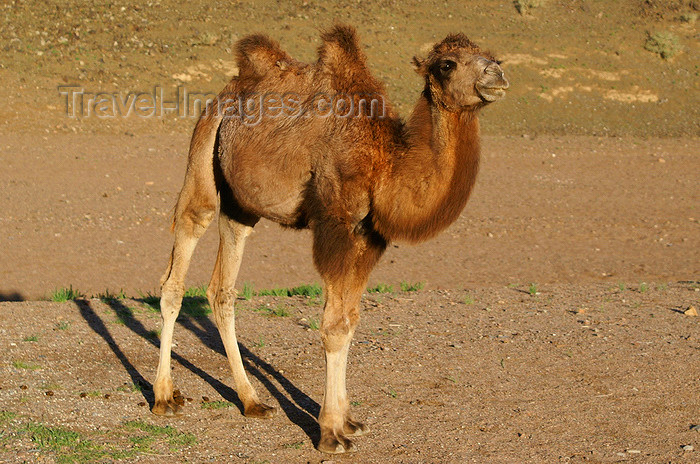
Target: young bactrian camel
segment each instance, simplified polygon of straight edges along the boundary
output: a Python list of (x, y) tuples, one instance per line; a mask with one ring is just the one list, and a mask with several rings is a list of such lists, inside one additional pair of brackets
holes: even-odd
[(319, 418), (321, 435), (317, 447), (322, 452), (341, 453), (355, 449), (349, 438), (367, 433), (367, 427), (351, 418), (346, 390), (346, 364), (349, 348), (359, 317), (360, 300), (370, 272), (391, 240), (420, 242), (433, 236), (458, 218), (471, 192), (478, 169), (480, 151), (478, 109), (502, 97), (509, 85), (495, 59), (461, 34), (450, 35), (434, 46), (425, 59), (414, 58), (415, 67), (426, 83), (410, 119), (404, 124), (387, 104), (382, 86), (370, 73), (353, 28), (339, 25), (322, 34), (318, 62), (309, 65), (295, 61), (267, 36), (257, 34), (240, 40), (236, 50), (239, 72), (203, 114), (193, 133), (184, 185), (178, 199), (173, 222), (175, 240), (169, 265), (162, 279), (161, 309), (163, 321), (159, 365), (154, 386), (156, 415), (178, 414), (170, 371), (171, 348), (174, 325), (182, 302), (185, 275), (197, 242), (211, 222), (219, 203), (220, 248), (207, 294), (232, 369), (235, 386), (247, 416), (271, 417), (276, 409), (261, 402), (245, 373), (235, 335), (234, 316), (235, 283), (246, 238), (261, 216), (292, 228), (310, 228), (313, 234), (313, 261), (325, 284), (325, 303), (320, 331), (326, 360), (326, 387)]

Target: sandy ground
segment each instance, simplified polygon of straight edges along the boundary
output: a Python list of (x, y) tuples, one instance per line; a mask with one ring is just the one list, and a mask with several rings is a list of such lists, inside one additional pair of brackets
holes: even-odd
[[(394, 244), (372, 274), (371, 283), (425, 282), (428, 288), (461, 289), (468, 285), (506, 285), (514, 283), (661, 282), (696, 279), (700, 273), (699, 194), (696, 184), (700, 176), (699, 139), (628, 139), (581, 137), (555, 138), (489, 137), (484, 140), (482, 168), (471, 201), (457, 222), (433, 241), (417, 246)], [(0, 295), (5, 299), (39, 298), (69, 284), (89, 295), (122, 289), (129, 295), (158, 290), (158, 281), (166, 265), (172, 243), (169, 227), (170, 215), (182, 181), (186, 159), (187, 137), (61, 135), (44, 139), (26, 135), (0, 137), (1, 186), (0, 237)], [(309, 233), (284, 230), (264, 220), (248, 242), (238, 283), (248, 282), (257, 288), (297, 285), (320, 281), (311, 263)], [(188, 279), (193, 286), (207, 283), (212, 269), (218, 240), (216, 228), (212, 226), (200, 243)]]
[[(335, 458), (335, 462), (382, 463), (644, 462), (697, 463), (697, 451), (683, 451), (683, 445), (700, 449), (700, 433), (690, 428), (700, 422), (700, 383), (698, 319), (681, 313), (700, 300), (698, 283), (636, 288), (601, 284), (541, 286), (536, 295), (521, 287), (365, 295), (362, 320), (352, 347), (349, 368), (349, 392), (354, 414), (369, 424), (371, 435), (356, 440), (359, 450), (354, 455)], [(104, 449), (134, 450), (138, 433), (129, 424), (169, 425), (181, 433), (196, 436), (196, 442), (177, 446), (161, 437), (131, 460), (142, 462), (331, 462), (312, 448), (319, 432), (315, 421), (323, 391), (323, 363), (318, 331), (308, 327), (320, 316), (320, 301), (306, 298), (255, 297), (250, 301), (238, 300), (238, 336), (251, 379), (265, 401), (280, 408), (282, 413), (267, 422), (242, 417), (220, 341), (210, 318), (182, 315), (176, 329), (173, 366), (175, 383), (186, 399), (185, 416), (169, 420), (154, 416), (147, 410), (153, 399), (150, 384), (157, 363), (158, 342), (151, 332), (159, 326), (158, 314), (134, 300), (0, 303), (1, 338), (0, 408), (19, 415), (2, 423), (0, 461), (52, 461), (52, 456), (71, 456), (69, 446), (52, 455), (29, 439), (23, 428), (30, 420), (79, 432), (83, 441), (99, 444)], [(284, 308), (289, 316), (273, 316), (264, 308)], [(204, 406), (221, 402), (230, 408), (211, 409)], [(135, 383), (143, 386), (141, 392), (124, 388)], [(9, 362), (25, 362), (30, 368), (15, 367)]]

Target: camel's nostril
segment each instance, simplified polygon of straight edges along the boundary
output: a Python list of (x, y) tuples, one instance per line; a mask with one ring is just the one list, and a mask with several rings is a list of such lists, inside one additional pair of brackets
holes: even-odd
[(484, 73), (492, 75), (499, 77), (503, 77), (503, 72), (499, 65), (495, 63), (491, 64), (485, 68)]
[(484, 70), (484, 74), (491, 78), (491, 84), (493, 87), (497, 87), (505, 91), (509, 86), (509, 81), (505, 78), (504, 73), (500, 66), (496, 63), (491, 62)]

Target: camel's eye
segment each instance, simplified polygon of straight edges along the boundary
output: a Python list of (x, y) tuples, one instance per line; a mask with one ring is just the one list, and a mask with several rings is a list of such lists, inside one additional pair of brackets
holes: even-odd
[(439, 70), (440, 68), (441, 73), (446, 74), (453, 70), (456, 66), (455, 62), (450, 60), (446, 60), (440, 63), (440, 65)]

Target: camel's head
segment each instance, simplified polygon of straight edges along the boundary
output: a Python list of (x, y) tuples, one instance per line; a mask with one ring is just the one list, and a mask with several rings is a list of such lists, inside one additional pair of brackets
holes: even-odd
[(444, 40), (434, 45), (425, 58), (414, 57), (415, 70), (424, 77), (426, 83), (425, 92), (427, 97), (448, 109), (456, 110), (473, 109), (486, 105), (503, 97), (509, 84), (497, 60), (488, 52), (483, 51), (463, 34), (449, 34)]

